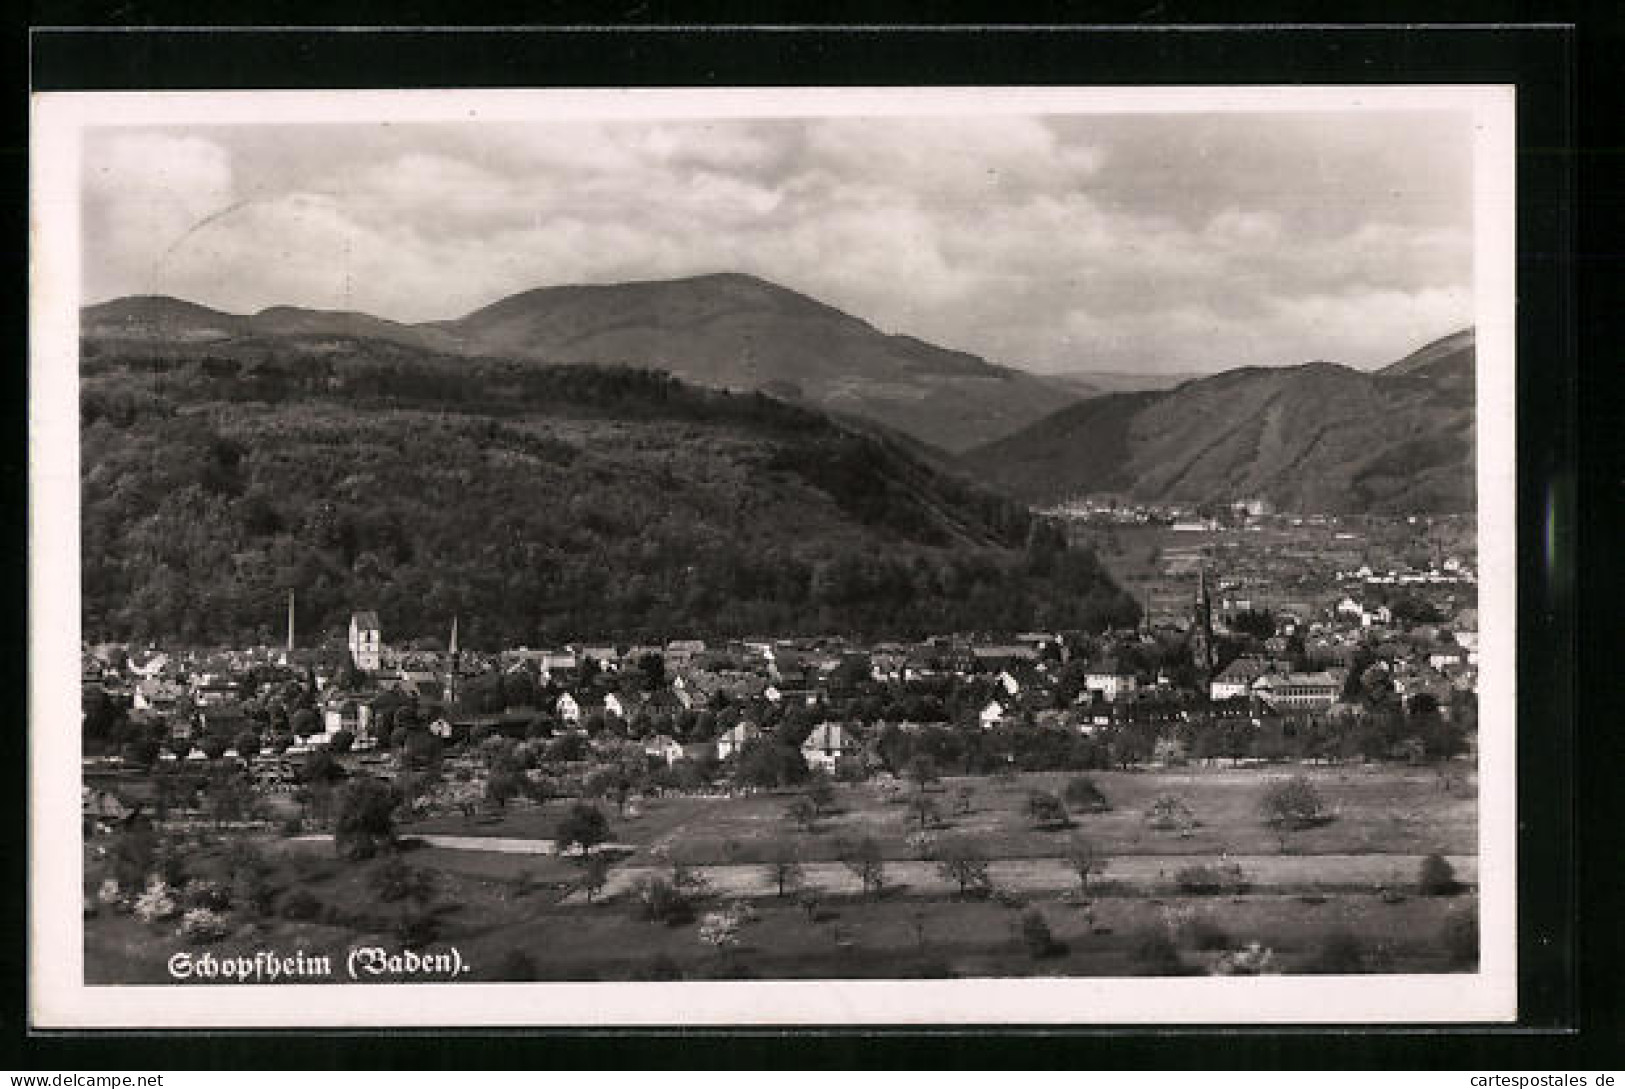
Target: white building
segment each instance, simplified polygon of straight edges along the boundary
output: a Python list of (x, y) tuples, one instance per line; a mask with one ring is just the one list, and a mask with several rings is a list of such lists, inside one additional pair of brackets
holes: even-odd
[(367, 610), (353, 613), (350, 621), (348, 647), (357, 668), (366, 671), (375, 671), (381, 667), (381, 633), (377, 612)]

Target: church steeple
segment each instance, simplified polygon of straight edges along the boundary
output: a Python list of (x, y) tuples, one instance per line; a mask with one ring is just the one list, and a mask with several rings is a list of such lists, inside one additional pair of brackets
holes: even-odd
[(454, 615), (448, 647), (449, 663), (446, 688), (446, 703), (455, 704), (458, 698), (458, 684), (460, 669), (460, 657), (458, 645), (458, 618)]
[(1190, 641), (1193, 663), (1198, 671), (1200, 683), (1205, 691), (1211, 680), (1216, 662), (1212, 621), (1212, 605), (1207, 583), (1205, 567), (1198, 567), (1198, 585), (1194, 603)]

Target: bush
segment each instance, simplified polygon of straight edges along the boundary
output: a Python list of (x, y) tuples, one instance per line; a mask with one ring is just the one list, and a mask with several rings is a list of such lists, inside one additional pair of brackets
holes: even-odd
[(1177, 871), (1175, 879), (1180, 891), (1193, 895), (1216, 895), (1245, 892), (1249, 887), (1249, 883), (1239, 865), (1234, 863), (1229, 864), (1197, 865), (1186, 866)]
[(398, 856), (392, 856), (385, 860), (372, 872), (370, 882), (373, 888), (384, 902), (396, 902), (409, 899), (422, 903), (432, 895), (434, 886), (433, 875), (427, 871), (410, 865)]
[(1030, 956), (1039, 959), (1055, 956), (1065, 949), (1055, 941), (1052, 932), (1042, 913), (1035, 908), (1027, 911), (1023, 916), (1021, 922), (1021, 933), (1023, 942)]
[(1221, 954), (1214, 962), (1213, 971), (1214, 975), (1237, 976), (1257, 976), (1270, 972), (1274, 965), (1273, 951), (1257, 942), (1250, 942), (1245, 947)]
[(1078, 777), (1070, 780), (1065, 787), (1063, 795), (1065, 802), (1074, 809), (1089, 812), (1102, 812), (1110, 809), (1109, 801), (1091, 777)]
[(1026, 806), (1029, 819), (1034, 826), (1041, 829), (1065, 828), (1071, 824), (1069, 815), (1060, 798), (1051, 793), (1043, 791), (1034, 791), (1029, 793)]
[(694, 914), (692, 902), (684, 893), (664, 877), (650, 875), (640, 878), (633, 888), (634, 898), (639, 916), (648, 921), (674, 926), (692, 921)]
[(304, 828), (302, 820), (297, 817), (292, 817), (285, 820), (281, 826), (281, 834), (286, 838), (292, 838), (297, 837), (303, 834)]
[(210, 942), (220, 940), (230, 931), (229, 923), (225, 916), (216, 911), (207, 908), (199, 907), (187, 911), (182, 918), (180, 934), (189, 940), (201, 942)]
[(1452, 968), (1470, 968), (1477, 965), (1479, 953), (1479, 928), (1476, 911), (1468, 910), (1452, 916), (1445, 921), (1442, 930), (1442, 940)]
[(153, 876), (142, 894), (136, 899), (133, 910), (137, 918), (144, 922), (152, 922), (174, 918), (180, 911), (169, 885), (159, 877)]
[(1188, 933), (1195, 950), (1206, 952), (1232, 949), (1233, 939), (1215, 920), (1203, 917), (1192, 919), (1188, 926)]
[(436, 915), (426, 906), (404, 912), (398, 919), (395, 926), (395, 936), (402, 946), (409, 949), (418, 949), (431, 943), (440, 936), (440, 922)]
[(1307, 971), (1319, 974), (1357, 974), (1367, 970), (1367, 954), (1363, 944), (1357, 936), (1347, 929), (1340, 929), (1329, 932), (1323, 937), (1320, 946), (1306, 966)]
[(282, 900), (281, 913), (284, 918), (293, 921), (314, 921), (323, 913), (323, 904), (310, 891), (300, 888), (292, 891)]
[(230, 891), (220, 882), (201, 879), (194, 879), (185, 886), (182, 893), (186, 905), (191, 908), (201, 908), (216, 912), (226, 911), (231, 905)]
[(1188, 832), (1199, 825), (1188, 804), (1180, 797), (1167, 793), (1155, 799), (1145, 815), (1146, 822), (1153, 830)]
[(1449, 862), (1438, 853), (1433, 853), (1425, 857), (1420, 864), (1418, 875), (1418, 890), (1422, 895), (1433, 896), (1451, 896), (1459, 892), (1461, 887)]
[(394, 842), (394, 813), (401, 800), (397, 792), (381, 781), (368, 779), (349, 784), (340, 795), (334, 835), (335, 848), (346, 858), (356, 859), (373, 857), (379, 848)]
[(1001, 887), (992, 891), (991, 896), (994, 901), (1004, 907), (1012, 909), (1024, 908), (1027, 904), (1026, 899), (1012, 889)]
[(1130, 948), (1130, 958), (1142, 974), (1160, 976), (1189, 975), (1189, 968), (1184, 962), (1174, 941), (1163, 926), (1146, 926), (1133, 936)]

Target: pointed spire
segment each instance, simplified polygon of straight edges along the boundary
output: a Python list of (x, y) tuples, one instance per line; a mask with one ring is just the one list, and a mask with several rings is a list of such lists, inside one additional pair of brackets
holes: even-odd
[(286, 650), (291, 655), (295, 649), (295, 591), (290, 588), (288, 595), (287, 631), (286, 644)]
[(454, 656), (458, 654), (458, 618), (454, 615), (449, 644), (449, 653)]

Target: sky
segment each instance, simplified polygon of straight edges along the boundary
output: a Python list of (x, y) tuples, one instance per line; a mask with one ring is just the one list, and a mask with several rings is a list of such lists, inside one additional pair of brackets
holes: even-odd
[(882, 328), (1039, 372), (1132, 371), (1182, 373), (1327, 360), (1374, 368), (1472, 322), (1471, 132), (1467, 113), (1409, 111), (1274, 114), (1190, 114), (493, 121), (427, 124), (275, 124), (87, 129), (83, 149), (83, 292), (86, 303), (132, 294), (167, 294), (241, 314), (277, 304), (355, 310), (407, 322), (453, 318), (518, 291), (549, 285), (667, 278), (732, 270), (757, 275), (824, 301)]

